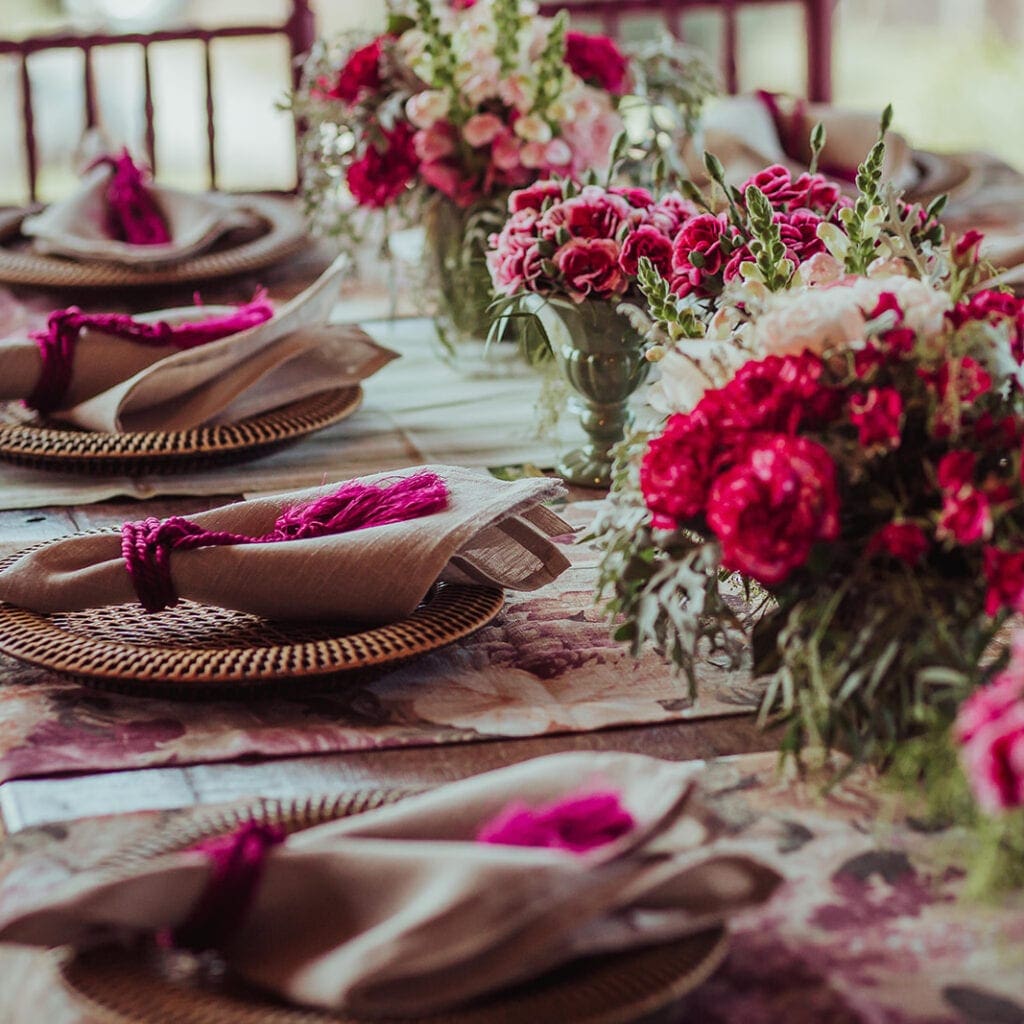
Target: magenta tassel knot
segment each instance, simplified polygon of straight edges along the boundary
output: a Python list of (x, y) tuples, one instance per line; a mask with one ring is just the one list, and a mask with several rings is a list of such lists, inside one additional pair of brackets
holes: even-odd
[(83, 330), (88, 328), (142, 345), (153, 347), (169, 345), (182, 350), (196, 347), (257, 326), (273, 316), (273, 308), (267, 299), (265, 289), (258, 289), (252, 301), (224, 314), (192, 322), (171, 325), (164, 321), (141, 322), (125, 314), (86, 314), (74, 306), (49, 314), (46, 331), (32, 332), (31, 337), (38, 347), (42, 364), (39, 380), (32, 392), (25, 400), (26, 405), (44, 414), (61, 408), (70, 388), (78, 338)]
[(478, 830), (477, 841), (481, 843), (562, 849), (579, 855), (621, 838), (635, 827), (635, 819), (623, 805), (619, 793), (611, 791), (572, 795), (538, 807), (532, 807), (520, 801), (510, 803)]
[(285, 831), (279, 827), (249, 820), (231, 834), (200, 842), (193, 849), (205, 853), (211, 864), (211, 874), (204, 890), (185, 921), (176, 928), (157, 936), (162, 945), (196, 952), (223, 949), (242, 926), (256, 895), (268, 851), (285, 840)]
[(142, 607), (148, 612), (156, 612), (177, 604), (178, 598), (171, 575), (171, 552), (206, 547), (273, 543), (313, 538), (406, 521), (443, 510), (448, 504), (448, 489), (443, 479), (433, 473), (421, 472), (381, 485), (352, 481), (311, 503), (284, 510), (276, 520), (273, 530), (261, 537), (208, 530), (177, 515), (162, 521), (151, 517), (141, 521), (124, 523), (121, 529), (122, 553), (126, 568)]
[(118, 156), (105, 156), (94, 162), (91, 167), (107, 165), (113, 170), (104, 193), (107, 207), (105, 225), (107, 236), (113, 240), (135, 245), (147, 246), (169, 244), (172, 240), (167, 220), (147, 183), (143, 169), (134, 163), (127, 149)]

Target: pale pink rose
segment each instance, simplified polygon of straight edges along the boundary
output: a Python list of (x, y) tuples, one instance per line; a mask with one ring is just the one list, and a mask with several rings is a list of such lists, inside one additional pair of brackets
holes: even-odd
[(519, 153), (519, 160), (524, 167), (537, 169), (545, 166), (545, 146), (538, 142), (529, 142), (524, 145)]
[(817, 253), (800, 265), (800, 277), (807, 286), (819, 286), (837, 283), (843, 275), (843, 266), (830, 253)]
[(433, 125), (430, 129), (418, 131), (413, 139), (415, 151), (420, 160), (424, 162), (436, 162), (455, 153), (454, 129), (448, 122)]
[(511, 171), (522, 166), (520, 143), (511, 132), (506, 130), (494, 140), (491, 151), (491, 161), (499, 171)]
[(406, 104), (406, 114), (410, 122), (419, 129), (428, 129), (447, 116), (450, 106), (450, 99), (447, 93), (436, 90), (426, 90), (410, 97)]
[(565, 167), (571, 163), (573, 159), (572, 149), (564, 139), (559, 138), (549, 141), (544, 149), (544, 160), (549, 167), (556, 168)]
[(499, 117), (491, 113), (484, 113), (472, 116), (466, 122), (462, 130), (463, 137), (468, 144), (474, 148), (479, 148), (490, 144), (497, 136), (503, 132), (505, 126)]
[(580, 173), (592, 168), (599, 171), (606, 169), (609, 163), (611, 146), (616, 136), (623, 128), (623, 121), (616, 112), (610, 108), (597, 116), (588, 120), (571, 121), (564, 126), (563, 136), (573, 153), (572, 167), (575, 172)]

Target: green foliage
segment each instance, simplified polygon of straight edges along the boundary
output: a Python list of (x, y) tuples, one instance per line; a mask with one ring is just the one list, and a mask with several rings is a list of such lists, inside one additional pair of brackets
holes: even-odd
[(553, 19), (545, 44), (537, 60), (538, 76), (538, 93), (534, 107), (539, 111), (544, 111), (562, 90), (562, 84), (567, 71), (565, 63), (565, 39), (568, 26), (568, 13), (563, 8)]

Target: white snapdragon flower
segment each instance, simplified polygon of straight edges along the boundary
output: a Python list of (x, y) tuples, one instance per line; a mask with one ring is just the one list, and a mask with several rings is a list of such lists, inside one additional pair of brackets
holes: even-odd
[(548, 143), (552, 137), (552, 131), (548, 123), (542, 118), (534, 114), (528, 114), (517, 119), (514, 125), (514, 131), (517, 136), (527, 142)]
[(406, 104), (406, 114), (410, 122), (416, 127), (424, 130), (428, 129), (447, 116), (450, 108), (450, 98), (447, 93), (439, 90), (425, 90), (410, 97)]

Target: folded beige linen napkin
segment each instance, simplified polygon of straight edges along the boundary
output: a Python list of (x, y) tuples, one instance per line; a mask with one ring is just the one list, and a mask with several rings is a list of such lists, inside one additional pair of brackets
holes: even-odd
[[(47, 410), (49, 415), (82, 428), (103, 431), (183, 430), (208, 422), (233, 422), (329, 389), (357, 384), (397, 356), (377, 344), (359, 327), (326, 323), (339, 295), (347, 263), (340, 258), (308, 289), (278, 309), (265, 322), (185, 350), (170, 342), (145, 344), (92, 327), (83, 327), (75, 339), (70, 381), (60, 408)], [(23, 332), (0, 340), (0, 400), (30, 397), (39, 380), (43, 365), (39, 344)], [(132, 319), (140, 323), (190, 324), (233, 313), (231, 307), (201, 306), (144, 313)]]
[(23, 218), (20, 233), (30, 238), (36, 251), (84, 261), (99, 261), (140, 268), (174, 264), (203, 252), (229, 232), (244, 229), (254, 232), (264, 222), (258, 212), (247, 206), (244, 198), (215, 193), (191, 193), (152, 184), (150, 190), (165, 220), (170, 237), (168, 243), (140, 245), (111, 238), (107, 230), (107, 186), (115, 170), (111, 165), (102, 162), (84, 173), (80, 187), (65, 200), (51, 204), (39, 213)]
[[(769, 103), (756, 94), (720, 97), (710, 106), (703, 117), (701, 147), (688, 146), (684, 154), (689, 171), (698, 181), (707, 178), (703, 163), (703, 150), (713, 153), (723, 162), (728, 183), (738, 185), (769, 165), (781, 164), (799, 172), (806, 171), (811, 155), (809, 135), (816, 123), (822, 123), (826, 130), (826, 143), (819, 162), (819, 170), (828, 176), (852, 183), (858, 167), (878, 138), (879, 116), (817, 103), (801, 104), (788, 113), (780, 110), (785, 125), (782, 132)], [(886, 136), (887, 147), (884, 168), (886, 179), (903, 189), (913, 188), (919, 178), (908, 143), (904, 137), (890, 131)]]
[[(719, 925), (735, 913), (766, 902), (782, 879), (772, 868), (733, 851), (715, 850), (714, 822), (693, 794), (701, 766), (668, 762), (637, 754), (576, 752), (545, 757), (464, 780), (382, 809), (299, 832), (263, 853), (257, 880), (242, 896), (243, 913), (221, 912), (238, 920), (215, 940), (231, 970), (255, 986), (295, 1002), (374, 1018), (434, 1013), (541, 974), (579, 957), (665, 942)], [(0, 921), (0, 941), (81, 946), (182, 927), (209, 898), (210, 855), (194, 850), (162, 857), (116, 878), (86, 875)]]
[[(189, 550), (146, 551), (154, 559), (169, 558), (171, 584), (178, 597), (278, 620), (319, 619), (378, 623), (398, 620), (411, 614), (437, 579), (531, 591), (555, 579), (570, 565), (551, 537), (572, 531), (559, 517), (539, 504), (564, 492), (559, 480), (529, 479), (506, 483), (478, 471), (441, 465), (372, 476), (343, 486), (381, 488), (415, 476), (436, 475), (447, 495), (439, 510), (413, 518), (326, 535), (262, 543), (201, 547)], [(122, 536), (84, 534), (25, 555), (0, 574), (0, 600), (45, 613), (131, 603), (141, 597), (123, 556)], [(230, 504), (192, 517), (187, 521), (204, 530), (260, 538), (273, 531), (279, 515), (340, 491), (337, 484)]]

